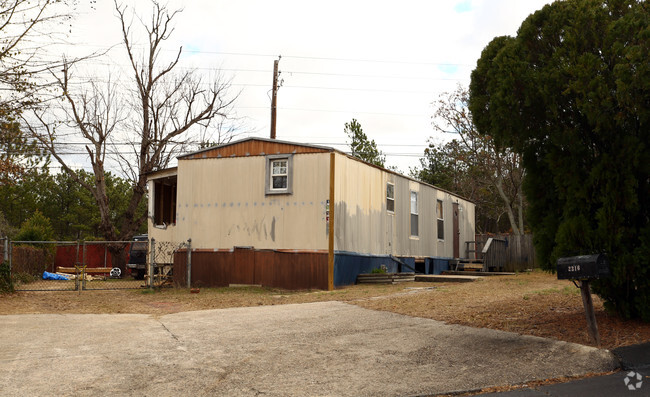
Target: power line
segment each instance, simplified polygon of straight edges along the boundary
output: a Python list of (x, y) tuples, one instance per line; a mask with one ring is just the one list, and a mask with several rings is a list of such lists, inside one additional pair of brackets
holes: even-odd
[[(354, 62), (390, 64), (415, 65), (442, 66), (462, 66), (473, 67), (474, 65), (470, 64), (451, 62), (418, 61), (406, 60), (380, 59), (356, 58), (328, 57), (318, 56), (286, 55), (284, 53), (281, 57), (291, 59), (316, 60), (325, 61)], [(185, 49), (182, 53), (219, 55), (249, 57), (266, 57), (277, 58), (279, 54), (258, 53), (246, 52), (231, 52)], [(77, 44), (81, 46), (93, 47), (102, 50), (108, 50), (112, 48), (107, 46), (99, 46), (86, 43)], [(166, 48), (161, 51), (177, 53), (179, 49), (168, 49)], [(144, 47), (144, 45), (135, 45), (131, 48)]]
[(356, 114), (379, 115), (387, 116), (414, 117), (428, 117), (431, 115), (423, 114), (413, 114), (401, 113), (379, 112), (360, 111), (348, 110), (320, 109), (291, 108), (290, 108), (277, 108), (280, 110), (311, 112), (337, 113), (352, 113)]
[(348, 77), (377, 78), (382, 79), (393, 79), (416, 80), (445, 81), (455, 81), (460, 80), (455, 78), (443, 78), (421, 77), (408, 76), (390, 75), (374, 75), (339, 73), (313, 72), (288, 71), (284, 71), (284, 73), (292, 74), (307, 75), (320, 75), (325, 76)]
[(357, 88), (335, 87), (309, 86), (298, 86), (286, 85), (282, 88), (288, 88), (311, 89), (334, 90), (345, 91), (352, 91), (375, 92), (398, 93), (421, 94), (431, 95), (432, 93), (428, 91), (418, 91), (402, 90), (380, 89)]

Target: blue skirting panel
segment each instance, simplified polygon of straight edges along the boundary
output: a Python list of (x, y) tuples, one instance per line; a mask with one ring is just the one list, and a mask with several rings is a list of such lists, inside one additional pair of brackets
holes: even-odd
[(334, 286), (341, 286), (355, 284), (356, 280), (358, 274), (367, 273), (371, 273), (373, 269), (379, 269), (381, 265), (385, 265), (388, 273), (394, 273), (398, 272), (398, 263), (388, 256), (365, 255), (361, 254), (344, 252), (337, 252), (334, 256)]
[[(411, 257), (398, 257), (398, 259), (406, 265), (403, 265), (386, 255), (368, 255), (351, 252), (336, 252), (334, 256), (334, 286), (336, 287), (355, 284), (358, 275), (364, 273), (371, 273), (373, 269), (379, 269), (382, 265), (386, 266), (388, 273), (407, 272), (413, 272), (416, 267), (415, 258)], [(441, 274), (442, 270), (449, 270), (449, 259), (445, 258), (425, 258), (424, 266), (422, 269), (422, 264), (418, 264), (418, 273), (431, 274)]]
[(440, 275), (444, 271), (449, 269), (449, 259), (441, 258), (426, 258), (425, 261), (428, 262), (428, 270), (427, 274)]

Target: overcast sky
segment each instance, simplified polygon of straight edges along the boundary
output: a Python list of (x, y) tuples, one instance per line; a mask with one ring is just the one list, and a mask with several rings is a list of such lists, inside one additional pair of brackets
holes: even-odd
[[(482, 50), (495, 36), (514, 35), (524, 18), (549, 2), (540, 0), (382, 1), (353, 0), (320, 2), (303, 0), (188, 0), (168, 2), (169, 9), (183, 8), (183, 12), (177, 16), (173, 40), (166, 44), (170, 57), (181, 44), (184, 50), (183, 67), (194, 67), (209, 75), (215, 75), (217, 70), (232, 80), (232, 94), (240, 94), (235, 106), (236, 116), (242, 119), (241, 137), (253, 136), (268, 137), (270, 129), (270, 95), (274, 59), (281, 55), (280, 68), (283, 83), (278, 93), (277, 139), (327, 145), (347, 152), (344, 124), (356, 117), (365, 132), (387, 155), (387, 164), (396, 166), (405, 173), (417, 164), (430, 136), (440, 142), (454, 138), (449, 134), (435, 135), (431, 125), (432, 103), (441, 93), (453, 90), (457, 84), (468, 85), (470, 75)], [(77, 44), (69, 53), (82, 53), (106, 48), (120, 41), (120, 27), (111, 1), (99, 0), (93, 9), (82, 3), (70, 39)], [(105, 58), (91, 62), (87, 67), (99, 75), (122, 64), (122, 49), (118, 47)], [(136, 4), (142, 15), (148, 15), (148, 1), (140, 0), (124, 3), (130, 6)]]

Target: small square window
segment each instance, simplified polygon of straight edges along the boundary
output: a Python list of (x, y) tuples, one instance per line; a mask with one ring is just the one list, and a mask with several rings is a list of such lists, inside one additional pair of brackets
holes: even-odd
[(271, 172), (271, 189), (274, 190), (280, 189), (282, 190), (286, 190), (288, 186), (288, 162), (285, 158), (285, 160), (276, 160), (272, 161)]
[(266, 156), (265, 195), (281, 194), (292, 194), (292, 171), (293, 158), (291, 154), (286, 155), (272, 155)]
[(392, 212), (394, 212), (395, 207), (394, 192), (394, 185), (390, 183), (387, 183), (386, 194), (386, 205), (387, 211)]

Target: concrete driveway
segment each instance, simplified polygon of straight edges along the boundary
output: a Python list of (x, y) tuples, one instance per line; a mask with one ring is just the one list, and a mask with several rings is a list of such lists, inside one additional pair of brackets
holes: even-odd
[(497, 385), (520, 383), (530, 380), (613, 370), (618, 363), (610, 352), (579, 345), (497, 331), (449, 325), (437, 321), (369, 310), (339, 302), (318, 303), (187, 312), (155, 318), (148, 315), (20, 315), (0, 316), (0, 395), (131, 395), (168, 396), (182, 395), (349, 396), (402, 396), (438, 394)]

